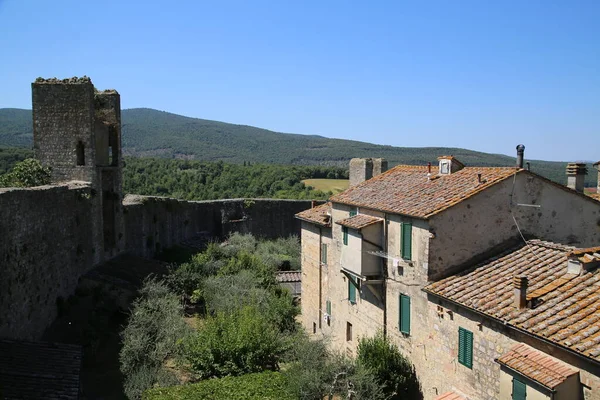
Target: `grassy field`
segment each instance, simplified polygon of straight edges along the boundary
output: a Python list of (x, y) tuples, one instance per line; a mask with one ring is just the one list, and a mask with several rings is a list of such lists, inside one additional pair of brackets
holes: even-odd
[(330, 191), (334, 194), (339, 193), (347, 189), (349, 184), (349, 180), (343, 179), (307, 179), (302, 181), (305, 185), (310, 186), (317, 190), (320, 190), (326, 192)]

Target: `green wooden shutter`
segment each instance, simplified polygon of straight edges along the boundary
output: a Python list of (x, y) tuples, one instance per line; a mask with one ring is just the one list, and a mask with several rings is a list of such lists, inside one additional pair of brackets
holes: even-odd
[(351, 303), (356, 303), (356, 287), (354, 283), (354, 279), (352, 278), (348, 278), (348, 298)]
[(512, 386), (512, 400), (525, 400), (526, 398), (526, 384), (515, 377), (513, 377)]
[(402, 245), (402, 258), (406, 260), (412, 260), (412, 223), (402, 223), (402, 235), (401, 239)]
[(357, 211), (358, 210), (354, 209), (350, 211), (349, 214), (350, 217), (357, 215)]
[(410, 334), (410, 297), (402, 294), (399, 297), (399, 328), (402, 333), (406, 334)]
[(468, 368), (472, 368), (473, 348), (473, 333), (469, 331), (466, 331), (465, 334), (465, 364)]
[(344, 227), (346, 226), (342, 227), (343, 237), (343, 243), (344, 245), (348, 245), (348, 227)]
[(323, 264), (327, 264), (327, 244), (323, 243), (322, 242), (321, 249), (321, 263)]
[(463, 328), (459, 328), (459, 350), (458, 355), (459, 363), (469, 368), (472, 368), (473, 348), (473, 333)]
[(332, 301), (328, 300), (326, 302), (326, 313), (331, 316), (331, 302)]
[(465, 331), (463, 328), (459, 328), (459, 338), (458, 353), (458, 357), (459, 363), (464, 365), (464, 357), (465, 337)]

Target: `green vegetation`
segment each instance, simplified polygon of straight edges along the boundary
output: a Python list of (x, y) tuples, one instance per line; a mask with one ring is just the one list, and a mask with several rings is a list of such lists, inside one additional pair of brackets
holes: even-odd
[(222, 162), (206, 162), (160, 159), (147, 159), (127, 158), (124, 173), (124, 189), (125, 193), (166, 196), (189, 200), (203, 200), (225, 198), (238, 198), (247, 197), (311, 199), (325, 199), (333, 193), (310, 189), (302, 183), (303, 179), (311, 178), (340, 177), (347, 178), (347, 170), (337, 167), (297, 166), (226, 164)]
[(33, 152), (30, 150), (22, 148), (18, 148), (4, 147), (0, 146), (0, 175), (1, 175), (9, 171), (18, 162), (33, 157)]
[(50, 169), (47, 167), (43, 167), (39, 161), (30, 158), (16, 163), (10, 172), (0, 175), (0, 187), (31, 187), (49, 184), (51, 180)]
[(133, 304), (133, 311), (127, 325), (122, 334), (123, 346), (120, 353), (121, 371), (125, 377), (124, 388), (126, 395), (131, 399), (139, 399), (143, 391), (155, 384), (162, 386), (178, 384), (176, 377), (164, 367), (165, 361), (176, 354), (178, 340), (190, 334), (190, 330), (182, 318), (183, 310), (178, 297), (161, 281), (150, 279), (145, 282), (139, 297)]
[[(298, 328), (295, 319), (299, 311), (288, 291), (280, 287), (275, 278), (277, 270), (299, 265), (299, 238), (292, 237), (271, 242), (258, 240), (250, 235), (232, 234), (225, 244), (210, 243), (205, 251), (193, 256), (189, 262), (172, 266), (164, 281), (152, 279), (145, 282), (140, 298), (134, 304), (128, 324), (123, 332), (123, 348), (120, 354), (121, 369), (125, 378), (125, 392), (130, 399), (139, 399), (144, 390), (157, 386), (174, 385), (180, 383), (169, 363), (175, 363), (179, 371), (188, 374), (195, 380), (279, 369), (279, 361), (289, 346), (289, 338)], [(191, 329), (183, 320), (183, 309), (197, 313), (198, 323)]]
[[(408, 399), (420, 399), (413, 366), (402, 357), (395, 346), (391, 346), (381, 337), (360, 341), (357, 360), (330, 351), (323, 340), (311, 340), (295, 320), (299, 311), (288, 291), (278, 284), (275, 277), (279, 270), (299, 267), (299, 240), (295, 237), (273, 241), (258, 240), (250, 235), (232, 234), (224, 244), (212, 243), (185, 263), (172, 266), (164, 281), (153, 279), (147, 280), (132, 310), (129, 322), (123, 333), (123, 348), (120, 355), (121, 369), (125, 378), (125, 392), (130, 399), (208, 398), (213, 399), (272, 399), (317, 400), (339, 398), (382, 400), (400, 394)], [(183, 310), (193, 316), (185, 323)]]
[(357, 360), (358, 364), (364, 367), (375, 376), (378, 382), (383, 386), (386, 399), (394, 400), (409, 399), (422, 399), (423, 395), (416, 374), (415, 367), (400, 352), (396, 345), (390, 342), (380, 333), (372, 338), (361, 338), (359, 342)]
[[(126, 155), (141, 157), (185, 158), (206, 161), (221, 161), (238, 164), (246, 162), (257, 163), (306, 165), (326, 165), (347, 168), (348, 162), (352, 157), (385, 157), (391, 166), (399, 164), (415, 164), (426, 165), (428, 161), (437, 164), (437, 156), (451, 154), (469, 166), (512, 166), (515, 162), (514, 157), (477, 152), (463, 149), (435, 147), (421, 148), (405, 148), (372, 144), (355, 141), (328, 138), (312, 135), (284, 134), (253, 127), (185, 117), (165, 112), (145, 108), (122, 110), (123, 149)], [(32, 147), (32, 119), (30, 110), (14, 109), (0, 109), (0, 145)], [(565, 171), (566, 163), (529, 160), (533, 171), (562, 184), (566, 183)], [(586, 181), (592, 187), (596, 181), (596, 171), (591, 169)], [(514, 151), (515, 143), (503, 150), (509, 152)]]
[(325, 192), (331, 192), (334, 194), (336, 194), (346, 190), (349, 186), (349, 179), (306, 179), (302, 181), (306, 186), (314, 188), (315, 190), (319, 190)]
[(212, 379), (189, 385), (183, 386), (164, 388), (158, 388), (149, 391), (143, 396), (144, 400), (195, 400), (199, 399), (214, 400), (293, 400), (294, 398), (288, 392), (285, 378), (282, 374), (275, 372), (263, 372), (261, 373), (249, 374), (237, 377), (226, 377), (218, 379)]

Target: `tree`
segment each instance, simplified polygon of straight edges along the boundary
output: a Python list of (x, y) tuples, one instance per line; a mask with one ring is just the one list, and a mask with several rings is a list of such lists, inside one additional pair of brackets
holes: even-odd
[(49, 167), (45, 167), (37, 160), (29, 158), (15, 164), (15, 165), (11, 171), (3, 175), (0, 175), (0, 187), (29, 187), (45, 185), (51, 183), (51, 170)]
[(361, 338), (359, 342), (358, 349), (357, 363), (365, 368), (373, 374), (384, 388), (387, 398), (395, 400), (406, 399), (422, 399), (423, 397), (414, 367), (411, 362), (402, 355), (396, 345), (388, 341), (381, 332), (372, 338)]

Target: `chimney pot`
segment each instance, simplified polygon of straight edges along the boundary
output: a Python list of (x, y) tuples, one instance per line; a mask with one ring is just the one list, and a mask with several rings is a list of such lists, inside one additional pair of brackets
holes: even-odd
[(478, 183), (482, 183), (482, 174), (480, 173), (477, 174), (478, 179)]
[(516, 146), (517, 153), (516, 166), (518, 168), (523, 168), (524, 158), (524, 154), (525, 146), (522, 144), (520, 144)]
[(515, 306), (519, 309), (522, 309), (526, 307), (526, 296), (528, 285), (528, 277), (522, 275), (513, 277), (514, 297)]
[(587, 167), (585, 163), (568, 163), (566, 168), (567, 182), (567, 186), (572, 189), (583, 194), (585, 185), (585, 177), (587, 174)]
[(311, 208), (315, 208), (317, 203), (315, 202), (317, 201), (313, 200), (311, 202)]

